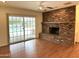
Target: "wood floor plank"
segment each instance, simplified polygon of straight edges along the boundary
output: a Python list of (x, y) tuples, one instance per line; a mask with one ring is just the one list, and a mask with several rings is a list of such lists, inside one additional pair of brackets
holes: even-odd
[(1, 47), (0, 50), (0, 57), (7, 57), (20, 58), (79, 58), (79, 45), (69, 46), (64, 46), (56, 44), (54, 44), (51, 42), (44, 40), (38, 39), (34, 39), (36, 40), (32, 40), (24, 42), (22, 42), (17, 44), (9, 45), (11, 46)]

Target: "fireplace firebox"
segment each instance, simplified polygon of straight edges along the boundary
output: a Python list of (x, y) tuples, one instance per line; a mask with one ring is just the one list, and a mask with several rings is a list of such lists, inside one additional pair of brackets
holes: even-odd
[(49, 27), (49, 34), (59, 35), (59, 27)]

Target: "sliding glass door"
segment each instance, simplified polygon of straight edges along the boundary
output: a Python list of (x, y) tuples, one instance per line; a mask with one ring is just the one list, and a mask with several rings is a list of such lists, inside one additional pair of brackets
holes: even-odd
[(25, 40), (26, 40), (30, 39), (35, 38), (35, 17), (24, 17), (24, 21), (25, 29), (24, 27), (25, 31)]
[(10, 43), (14, 43), (27, 40), (35, 38), (35, 17), (27, 17), (13, 16), (9, 16), (9, 41)]

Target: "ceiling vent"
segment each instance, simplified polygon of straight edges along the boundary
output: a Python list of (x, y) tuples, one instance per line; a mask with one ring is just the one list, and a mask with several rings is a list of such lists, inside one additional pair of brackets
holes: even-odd
[(45, 7), (49, 9), (55, 9), (52, 7)]
[(73, 4), (71, 2), (68, 2), (64, 3), (64, 5), (68, 5)]

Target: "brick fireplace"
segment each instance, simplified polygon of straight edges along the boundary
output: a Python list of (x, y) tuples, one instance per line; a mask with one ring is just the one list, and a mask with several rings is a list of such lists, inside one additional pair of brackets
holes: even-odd
[(43, 15), (42, 29), (42, 33), (40, 33), (40, 38), (46, 40), (47, 40), (54, 43), (58, 44), (67, 45), (73, 45), (74, 43), (75, 28), (75, 6), (70, 6), (72, 7), (68, 7), (60, 9), (47, 12), (44, 12)]

